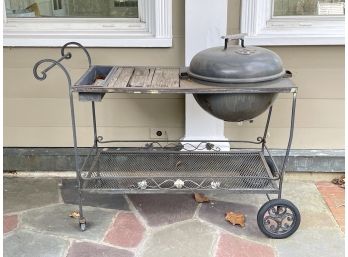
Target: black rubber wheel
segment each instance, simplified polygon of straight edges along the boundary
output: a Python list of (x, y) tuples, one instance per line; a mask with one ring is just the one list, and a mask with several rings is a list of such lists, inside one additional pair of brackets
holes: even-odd
[(300, 212), (296, 206), (291, 202), (287, 200), (283, 199), (274, 199), (265, 203), (259, 210), (257, 216), (257, 222), (260, 230), (267, 236), (271, 238), (279, 239), (286, 238), (292, 235), (298, 228), (300, 224), (301, 220)]
[(81, 231), (85, 231), (86, 229), (86, 221), (85, 223), (81, 223), (79, 224), (80, 226)]

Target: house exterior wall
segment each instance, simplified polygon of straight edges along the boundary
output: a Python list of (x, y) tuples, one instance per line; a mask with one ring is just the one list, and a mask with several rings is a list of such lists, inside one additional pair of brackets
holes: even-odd
[[(62, 71), (55, 69), (50, 72), (46, 80), (42, 82), (35, 80), (32, 74), (32, 68), (35, 62), (44, 58), (55, 58), (59, 56), (59, 48), (4, 48), (4, 147), (72, 147), (72, 137), (67, 84)], [(293, 147), (299, 149), (343, 149), (344, 145), (344, 46), (279, 46), (269, 48), (280, 55), (286, 68), (293, 72), (295, 81), (299, 88), (295, 136)], [(150, 128), (166, 128), (170, 139), (180, 139), (184, 133), (184, 97), (180, 95), (162, 95), (158, 96), (146, 95), (111, 94), (106, 96), (102, 103), (96, 104), (99, 130), (99, 134), (108, 139), (145, 139), (150, 137)], [(174, 0), (173, 5), (173, 48), (93, 48), (89, 49), (94, 64), (180, 66), (184, 65), (184, 0)], [(280, 95), (274, 107), (274, 116), (271, 125), (269, 142), (271, 147), (285, 148), (288, 131), (289, 118), (291, 99), (286, 95)], [(76, 107), (79, 141), (80, 146), (88, 146), (92, 144), (93, 133), (91, 128), (90, 103), (76, 102)], [(225, 124), (225, 135), (229, 138), (256, 138), (261, 132), (265, 120), (259, 117), (253, 123), (233, 124)], [(72, 49), (73, 58), (65, 63), (72, 75), (73, 82), (83, 73), (87, 66), (85, 56), (77, 49)], [(239, 33), (240, 0), (230, 0), (229, 7), (228, 33)]]

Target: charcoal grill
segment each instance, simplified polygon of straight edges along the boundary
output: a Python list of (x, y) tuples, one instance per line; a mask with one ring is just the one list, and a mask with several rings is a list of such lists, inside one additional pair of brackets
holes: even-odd
[[(282, 186), (293, 135), (297, 89), (285, 71), (276, 65), (273, 74), (265, 74), (256, 80), (245, 77), (235, 81), (231, 77), (221, 82), (203, 78), (190, 68), (156, 67), (134, 67), (93, 65), (88, 51), (78, 42), (70, 42), (61, 47), (61, 56), (58, 60), (44, 59), (36, 63), (33, 70), (36, 79), (43, 80), (47, 78), (47, 72), (56, 66), (62, 69), (68, 80), (73, 136), (79, 197), (79, 209), (80, 213), (79, 224), (82, 231), (86, 229), (86, 219), (83, 214), (82, 194), (86, 191), (105, 191), (115, 193), (174, 193), (201, 192), (223, 190), (227, 193), (258, 193), (265, 194), (269, 200), (259, 209), (257, 220), (260, 230), (267, 236), (273, 238), (285, 238), (294, 233), (300, 224), (300, 214), (296, 206), (288, 200), (282, 199)], [(236, 121), (253, 118), (268, 108), (268, 114), (263, 135), (249, 141), (237, 140), (227, 140), (233, 147), (236, 143), (245, 145), (240, 148), (233, 148), (229, 151), (223, 151), (217, 146), (220, 141), (202, 140), (183, 141), (115, 140), (107, 140), (98, 134), (96, 114), (96, 102), (101, 102), (106, 93), (155, 94), (194, 94), (197, 100), (204, 109), (225, 120)], [(280, 166), (276, 164), (266, 143), (266, 138), (272, 114), (273, 102), (277, 95), (283, 93), (292, 94), (292, 104), (289, 129), (289, 137), (285, 155)], [(78, 94), (80, 101), (90, 102), (94, 136), (92, 145), (88, 155), (81, 164), (78, 148), (73, 94)], [(66, 51), (67, 46), (76, 46), (83, 50), (87, 57), (89, 68), (76, 83), (72, 83), (69, 73), (61, 62), (72, 57), (71, 53)], [(247, 99), (256, 99), (255, 103), (248, 105), (246, 109), (230, 109), (231, 115), (220, 108), (207, 110), (206, 104), (214, 103), (203, 98), (225, 97), (224, 101), (237, 101), (241, 95)], [(262, 110), (250, 114), (250, 106), (255, 106), (270, 94), (271, 100), (266, 100)], [(226, 37), (224, 50), (226, 50), (228, 40), (233, 39), (242, 40), (240, 48), (245, 48), (242, 35)], [(125, 144), (142, 144), (141, 148), (121, 147)], [(236, 49), (243, 52), (242, 57), (250, 51), (246, 49)], [(46, 68), (39, 70), (46, 63)], [(272, 199), (271, 195), (278, 196)]]

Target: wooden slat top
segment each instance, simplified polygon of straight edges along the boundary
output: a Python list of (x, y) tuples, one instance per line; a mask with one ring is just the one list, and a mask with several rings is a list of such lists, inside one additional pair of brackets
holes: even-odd
[(231, 85), (212, 83), (203, 83), (188, 78), (180, 77), (180, 74), (185, 71), (185, 68), (161, 67), (131, 67), (109, 66), (91, 66), (85, 73), (73, 86), (73, 91), (77, 92), (92, 93), (145, 93), (149, 94), (162, 93), (174, 93), (178, 94), (193, 93), (259, 93), (276, 92), (280, 93), (295, 92), (297, 88), (290, 79), (283, 78), (271, 81), (247, 84), (229, 84)]

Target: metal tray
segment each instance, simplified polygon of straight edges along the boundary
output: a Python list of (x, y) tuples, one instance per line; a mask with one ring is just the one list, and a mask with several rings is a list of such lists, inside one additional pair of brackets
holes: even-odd
[(81, 173), (83, 183), (82, 190), (102, 190), (119, 191), (120, 193), (159, 192), (187, 191), (226, 190), (243, 193), (277, 193), (279, 189), (277, 181), (280, 177), (273, 175), (262, 153), (258, 152), (192, 152), (182, 151), (148, 150), (137, 151), (111, 150), (108, 148), (99, 148), (87, 159)]

